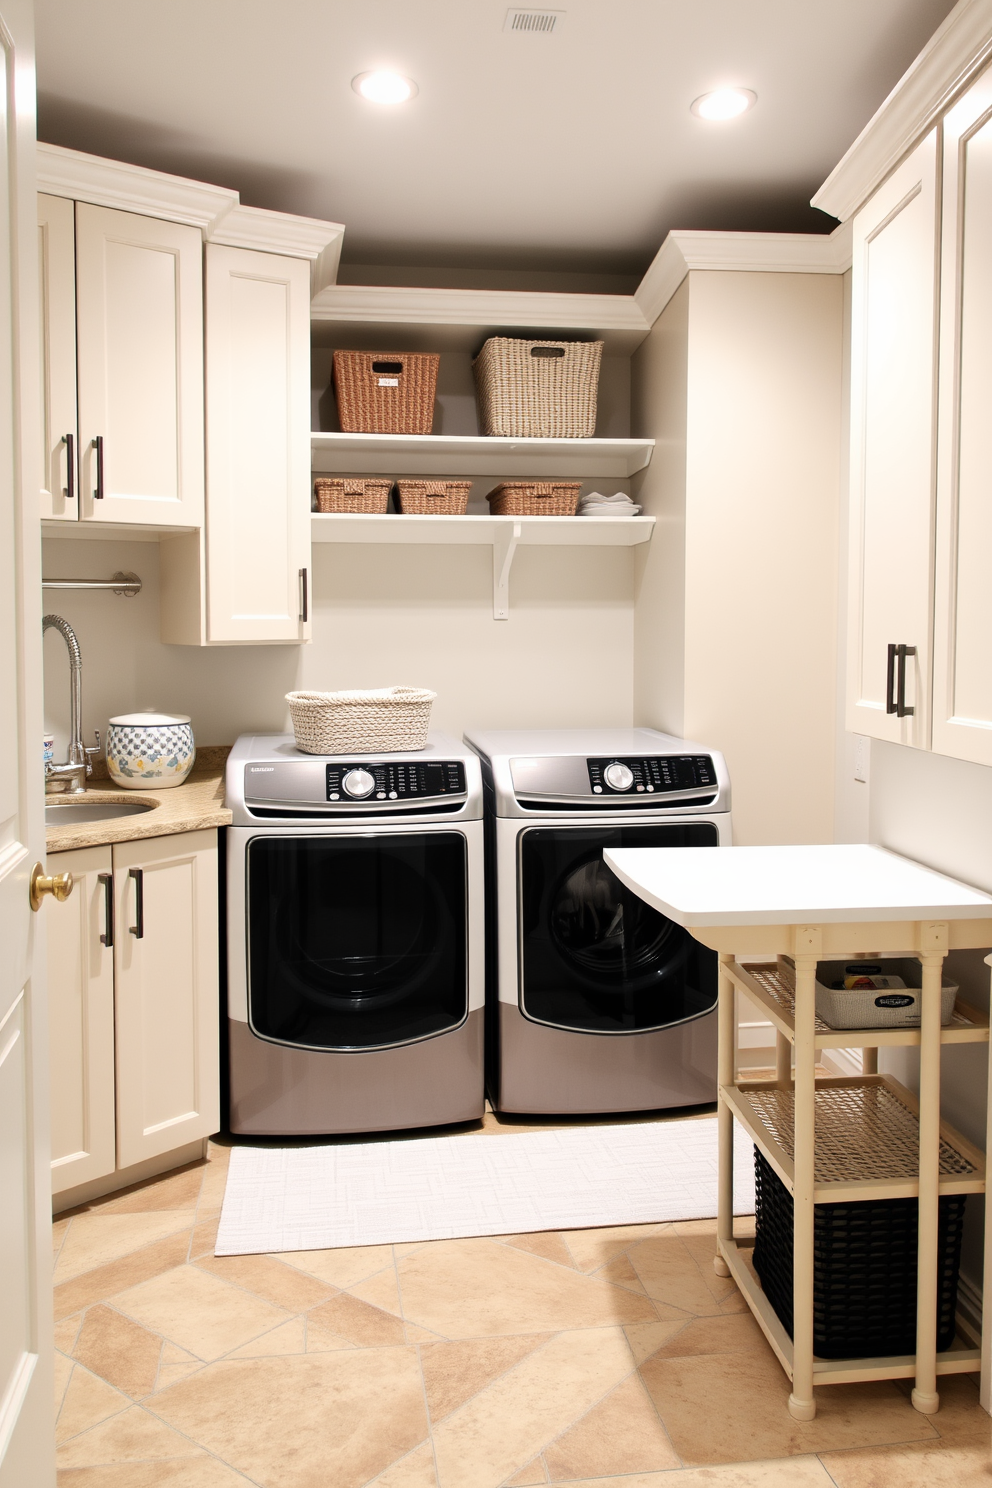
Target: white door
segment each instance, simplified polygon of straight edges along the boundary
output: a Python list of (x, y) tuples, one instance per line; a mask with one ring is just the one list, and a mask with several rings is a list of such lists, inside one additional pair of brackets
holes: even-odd
[(989, 580), (989, 557), (992, 552), (992, 199), (992, 74), (989, 70), (951, 111), (944, 124), (939, 415), (932, 748), (938, 753), (992, 765), (992, 674), (990, 643), (992, 636), (992, 585)]
[(46, 1011), (43, 960), (36, 946), (45, 918), (61, 908), (50, 902), (38, 916), (29, 907), (29, 871), (44, 854), (43, 783), (39, 741), (43, 730), (38, 495), (41, 479), (38, 344), (38, 305), (32, 9), (29, 0), (0, 0), (0, 144), (0, 573), (0, 1051), (0, 1488), (53, 1488), (55, 1477), (53, 1444), (49, 1139)]
[(52, 1191), (56, 1194), (113, 1172), (116, 1165), (115, 1125), (114, 1010), (114, 901), (112, 851), (109, 845), (49, 855), (48, 872), (73, 874), (73, 894), (49, 925), (47, 961), (51, 1035)]
[(115, 942), (117, 1121), (117, 1166), (123, 1168), (215, 1133), (219, 1127), (218, 883), (217, 834), (211, 830), (114, 845), (113, 854), (117, 906)]
[(78, 451), (76, 366), (74, 204), (70, 199), (38, 194), (38, 214), (43, 472), (41, 498), (41, 517), (74, 522), (78, 517)]
[(851, 549), (847, 727), (855, 732), (919, 747), (928, 747), (932, 599), (936, 317), (936, 131), (902, 164), (855, 218), (852, 284)]
[(310, 638), (310, 382), (309, 262), (209, 243), (206, 248), (207, 524), (207, 640), (213, 643), (295, 642)]
[(160, 526), (199, 527), (203, 517), (202, 247), (196, 228), (80, 203), (76, 203), (76, 268), (81, 519)]

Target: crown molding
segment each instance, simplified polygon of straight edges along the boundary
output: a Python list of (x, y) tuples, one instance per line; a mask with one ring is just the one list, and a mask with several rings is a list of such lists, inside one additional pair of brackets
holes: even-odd
[(205, 235), (240, 202), (236, 191), (44, 143), (37, 143), (37, 189), (41, 192), (195, 226)]
[(309, 259), (314, 264), (313, 279), (313, 294), (335, 282), (345, 229), (342, 224), (250, 207), (238, 203), (207, 232), (208, 241), (216, 244)]
[(945, 112), (956, 96), (992, 58), (992, 0), (960, 0), (813, 197), (812, 205), (845, 222), (869, 197), (905, 155)]
[(829, 235), (731, 232), (670, 232), (633, 296), (643, 316), (650, 326), (662, 312), (688, 273), (693, 270), (780, 273), (842, 274), (851, 264), (851, 225), (842, 225)]

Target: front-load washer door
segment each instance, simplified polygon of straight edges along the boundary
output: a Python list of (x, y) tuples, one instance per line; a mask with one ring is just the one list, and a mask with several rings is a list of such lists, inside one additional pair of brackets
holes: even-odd
[(718, 845), (717, 827), (707, 821), (671, 824), (600, 827), (535, 827), (522, 833), (519, 843), (520, 939), (520, 1005), (526, 1017), (558, 1028), (598, 1034), (629, 1034), (664, 1028), (709, 1013), (717, 1001), (717, 957), (683, 929), (628, 890), (603, 862), (603, 851), (624, 847), (694, 847)]
[(250, 1028), (262, 1039), (309, 1049), (368, 1050), (415, 1042), (458, 1027), (467, 1017), (467, 845), (461, 832), (253, 837), (247, 848), (248, 959), (248, 1008)]

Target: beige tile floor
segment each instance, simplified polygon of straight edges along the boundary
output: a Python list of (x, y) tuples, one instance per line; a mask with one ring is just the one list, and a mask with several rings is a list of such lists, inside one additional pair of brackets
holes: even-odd
[(218, 1142), (206, 1161), (85, 1207), (55, 1221), (56, 1405), (60, 1488), (488, 1488), (586, 1484), (612, 1488), (992, 1488), (991, 1420), (980, 1408), (975, 1380), (963, 1376), (942, 1383), (942, 1411), (928, 1420), (912, 1409), (906, 1385), (888, 1383), (820, 1389), (817, 1420), (796, 1424), (787, 1411), (788, 1383), (734, 1288), (713, 1273), (711, 1221), (236, 1258), (215, 1258), (212, 1251), (230, 1150)]

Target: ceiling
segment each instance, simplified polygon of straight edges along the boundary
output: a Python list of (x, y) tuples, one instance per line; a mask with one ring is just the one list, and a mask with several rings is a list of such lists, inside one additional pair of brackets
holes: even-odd
[[(808, 206), (811, 195), (951, 8), (951, 0), (589, 0), (553, 0), (564, 13), (551, 36), (504, 32), (505, 0), (144, 0), (36, 0), (40, 136), (44, 140), (237, 188), (247, 204), (344, 222), (346, 263), (608, 275), (640, 274), (669, 229), (829, 230), (833, 221)], [(386, 109), (361, 99), (350, 87), (355, 74), (381, 66), (415, 78), (420, 94), (408, 104)], [(756, 90), (758, 106), (734, 122), (718, 124), (692, 117), (688, 106), (699, 94), (725, 84)]]

